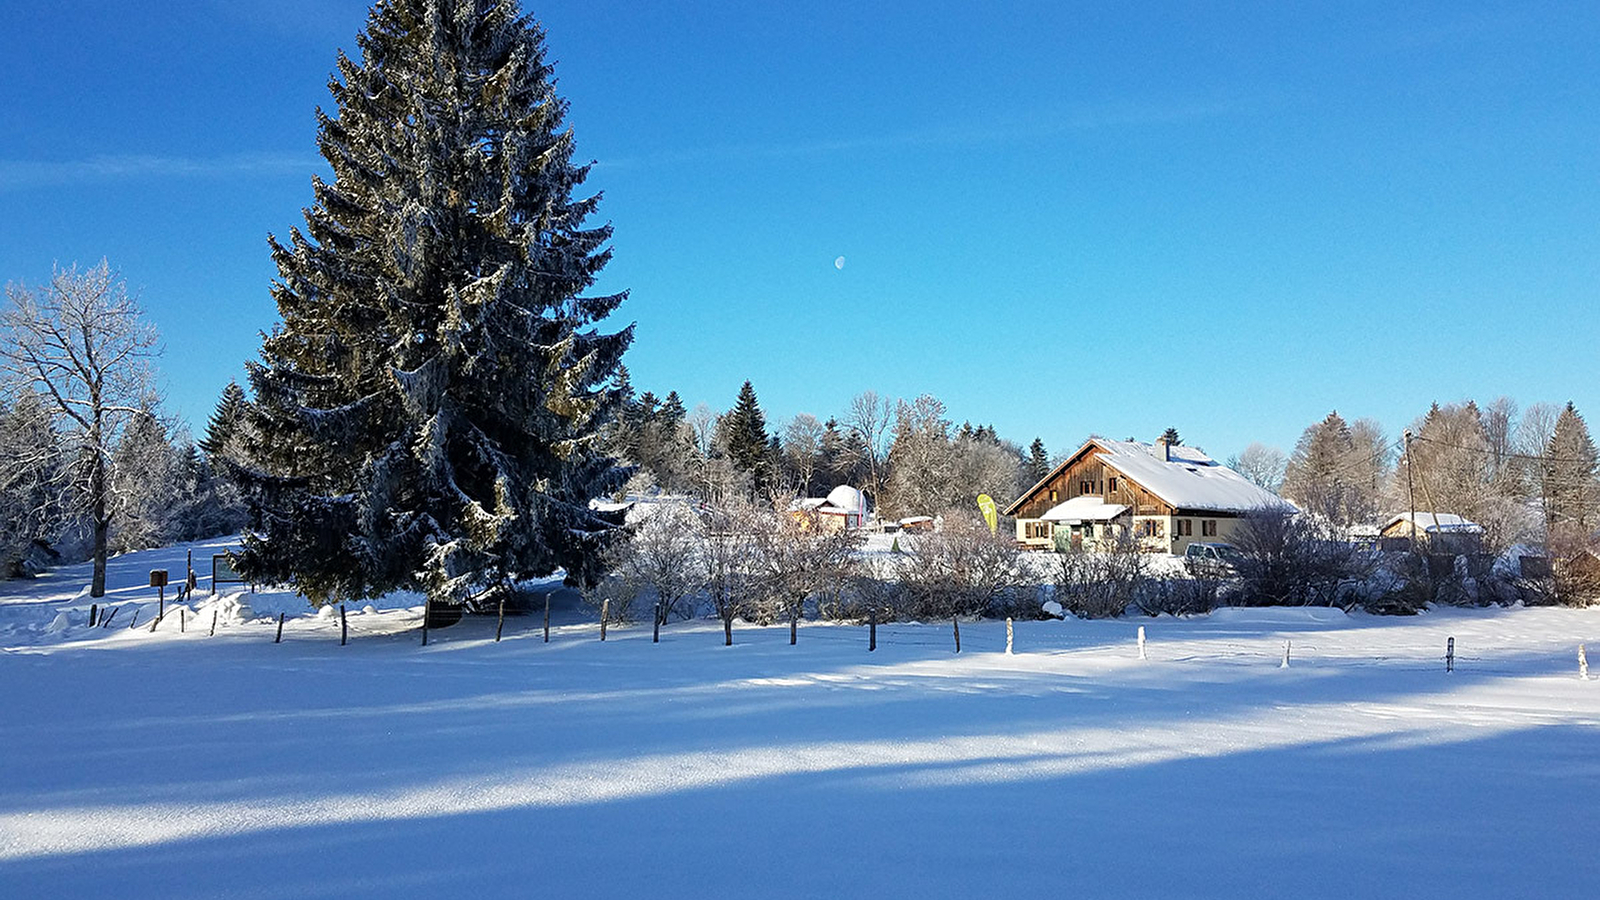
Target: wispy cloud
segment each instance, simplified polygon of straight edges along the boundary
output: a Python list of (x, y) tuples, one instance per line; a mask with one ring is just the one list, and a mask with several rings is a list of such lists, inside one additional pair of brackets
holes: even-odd
[(742, 144), (695, 148), (600, 161), (596, 168), (629, 168), (728, 159), (776, 159), (861, 151), (960, 147), (1015, 143), (1105, 129), (1157, 126), (1213, 119), (1248, 113), (1250, 109), (1241, 102), (1217, 101), (1167, 105), (1082, 106), (1063, 110), (1006, 117), (954, 127), (932, 127), (871, 135), (841, 136), (784, 143)]
[(257, 152), (210, 157), (187, 157), (140, 154), (120, 155), (101, 155), (75, 160), (32, 160), (0, 159), (0, 191), (19, 190), (143, 179), (156, 180), (175, 177), (217, 177), (303, 173), (314, 171), (320, 162), (317, 157), (296, 153)]

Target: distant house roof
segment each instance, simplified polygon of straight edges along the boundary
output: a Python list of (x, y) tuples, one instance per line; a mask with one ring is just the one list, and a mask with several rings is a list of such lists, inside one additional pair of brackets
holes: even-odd
[(1423, 531), (1429, 533), (1482, 533), (1483, 527), (1456, 514), (1423, 512), (1418, 511), (1396, 514), (1383, 525), (1384, 532), (1403, 522), (1412, 523)]
[(1291, 508), (1290, 504), (1275, 494), (1258, 486), (1194, 448), (1181, 445), (1164, 446), (1134, 441), (1120, 441), (1092, 438), (1025, 493), (1005, 511), (1011, 516), (1048, 483), (1091, 449), (1099, 448), (1101, 461), (1175, 509), (1241, 513), (1264, 508)]
[(1057, 505), (1040, 516), (1042, 520), (1061, 522), (1071, 524), (1079, 524), (1086, 521), (1108, 521), (1127, 511), (1128, 507), (1123, 505), (1105, 503), (1099, 496), (1080, 496)]
[(826, 498), (803, 498), (793, 501), (789, 508), (791, 512), (808, 511), (826, 515), (857, 516), (864, 519), (866, 515), (866, 501), (861, 491), (849, 485), (841, 485), (833, 489)]

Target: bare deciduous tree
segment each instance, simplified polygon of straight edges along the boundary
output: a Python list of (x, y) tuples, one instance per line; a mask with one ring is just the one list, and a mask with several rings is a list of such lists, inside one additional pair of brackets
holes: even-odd
[(697, 535), (697, 581), (724, 627), (725, 645), (732, 646), (732, 621), (750, 614), (755, 600), (754, 581), (750, 568), (753, 536), (761, 526), (761, 514), (747, 503), (736, 501), (724, 509), (708, 510), (701, 514)]
[(800, 413), (793, 417), (784, 430), (782, 438), (782, 449), (786, 468), (793, 475), (795, 492), (803, 496), (809, 496), (818, 463), (821, 457), (825, 427), (816, 417), (808, 413)]
[(1256, 485), (1270, 491), (1277, 492), (1282, 486), (1288, 457), (1281, 450), (1256, 441), (1249, 445), (1237, 456), (1229, 460), (1229, 466)]
[(698, 588), (695, 572), (697, 551), (695, 535), (700, 525), (693, 512), (681, 505), (665, 505), (644, 520), (630, 540), (620, 548), (620, 566), (635, 582), (649, 588), (656, 597), (654, 613), (659, 623), (664, 625), (671, 614), (686, 618), (693, 614), (688, 601)]
[(881, 503), (887, 475), (887, 450), (885, 438), (893, 422), (892, 403), (869, 389), (852, 398), (844, 424), (861, 438), (866, 452), (868, 490), (875, 505)]
[(109, 531), (116, 505), (113, 495), (113, 455), (127, 423), (151, 411), (158, 402), (152, 360), (161, 353), (158, 334), (105, 260), (88, 269), (56, 269), (48, 287), (39, 292), (21, 285), (7, 286), (8, 307), (0, 317), (0, 363), (9, 377), (42, 395), (56, 419), (73, 462), (74, 495), (91, 528), (94, 563), (91, 595), (103, 597)]
[(1021, 552), (1007, 534), (991, 534), (985, 522), (969, 512), (946, 512), (941, 531), (918, 535), (907, 544), (908, 564), (900, 570), (912, 616), (943, 619), (953, 615), (969, 615), (1037, 613), (1036, 605), (1018, 603), (1027, 581)]
[(758, 580), (761, 600), (759, 614), (762, 621), (781, 619), (791, 623), (791, 638), (794, 625), (803, 614), (806, 600), (813, 595), (831, 588), (840, 582), (854, 552), (864, 539), (859, 532), (845, 529), (831, 530), (819, 515), (809, 511), (795, 510), (788, 512), (762, 516), (752, 537), (753, 572)]

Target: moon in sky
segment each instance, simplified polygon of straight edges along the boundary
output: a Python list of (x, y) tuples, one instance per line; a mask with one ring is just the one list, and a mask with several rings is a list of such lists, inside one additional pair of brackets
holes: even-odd
[(839, 256), (834, 261), (834, 265), (836, 269), (841, 270), (845, 267), (845, 256)]

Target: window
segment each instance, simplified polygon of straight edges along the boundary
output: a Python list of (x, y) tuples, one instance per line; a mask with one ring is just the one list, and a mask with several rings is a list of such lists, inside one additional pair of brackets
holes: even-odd
[(1159, 519), (1147, 519), (1137, 522), (1135, 532), (1138, 537), (1154, 537), (1158, 538), (1164, 536), (1164, 528), (1163, 521)]
[(1211, 536), (1213, 537), (1217, 535), (1217, 520), (1202, 520), (1202, 536)]
[(1050, 536), (1050, 522), (1039, 521), (1033, 522), (1027, 524), (1027, 537), (1031, 539), (1048, 539)]
[(1108, 492), (1115, 492), (1118, 488), (1118, 482), (1116, 477), (1110, 477), (1108, 480)]
[(1179, 536), (1192, 536), (1193, 532), (1192, 528), (1193, 520), (1189, 519), (1179, 519), (1175, 521), (1176, 527), (1176, 534)]
[(1049, 493), (1049, 498), (1051, 502), (1056, 502), (1058, 499), (1058, 492), (1055, 490), (1051, 490)]

